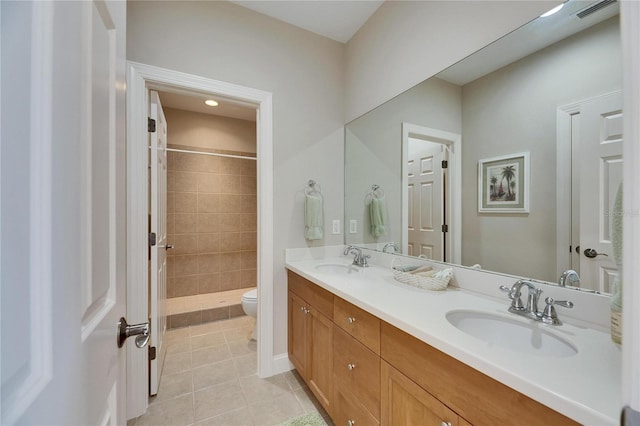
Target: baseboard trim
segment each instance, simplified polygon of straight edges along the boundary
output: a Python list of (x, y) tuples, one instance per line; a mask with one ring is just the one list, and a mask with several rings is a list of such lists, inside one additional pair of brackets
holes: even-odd
[(284, 353), (282, 354), (276, 355), (273, 357), (273, 361), (272, 365), (273, 367), (272, 371), (273, 375), (276, 375), (288, 371), (295, 369), (293, 365), (290, 361), (288, 357), (288, 353)]

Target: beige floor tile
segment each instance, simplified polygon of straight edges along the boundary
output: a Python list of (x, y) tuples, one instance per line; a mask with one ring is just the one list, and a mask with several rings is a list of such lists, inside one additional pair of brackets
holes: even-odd
[(245, 355), (250, 354), (255, 354), (257, 357), (257, 343), (254, 339), (253, 341), (249, 340), (234, 340), (236, 341), (229, 342), (228, 345), (230, 352), (233, 357)]
[(240, 382), (245, 396), (247, 400), (253, 403), (266, 399), (271, 399), (276, 396), (286, 393), (290, 393), (291, 391), (283, 374), (264, 379), (260, 378), (256, 375), (240, 378)]
[(237, 373), (233, 362), (230, 358), (229, 360), (197, 368), (192, 370), (193, 374), (193, 378), (194, 390), (200, 390), (212, 386), (237, 380)]
[(204, 420), (195, 424), (198, 426), (253, 426), (254, 424), (250, 413), (247, 407), (228, 412), (221, 415)]
[(214, 386), (208, 388), (200, 391), (195, 392), (194, 396), (195, 406), (195, 418), (197, 421), (206, 419), (232, 411), (242, 409), (246, 410), (246, 402), (243, 396), (240, 385), (237, 380), (232, 382)]
[(246, 327), (246, 326), (250, 325), (252, 317), (244, 316), (233, 318), (232, 319), (220, 322), (221, 328), (223, 330)]
[(164, 341), (172, 342), (190, 337), (190, 332), (189, 327), (179, 328), (171, 329), (166, 332), (164, 336)]
[(138, 418), (136, 426), (183, 426), (192, 424), (194, 420), (193, 395), (188, 394), (181, 397), (150, 405), (144, 415)]
[(305, 382), (296, 370), (292, 370), (284, 373), (282, 373), (287, 381), (292, 390), (296, 390), (306, 386)]
[(249, 409), (256, 425), (275, 425), (305, 413), (301, 406), (292, 392), (288, 392), (270, 399), (266, 399), (249, 405)]
[(224, 330), (224, 335), (227, 342), (231, 342), (239, 340), (244, 340), (249, 341), (253, 328), (250, 326), (245, 326), (243, 327)]
[(255, 354), (251, 353), (246, 355), (236, 357), (233, 359), (237, 372), (237, 373), (240, 378), (257, 374), (257, 358)]
[(181, 353), (190, 352), (192, 347), (190, 338), (180, 339), (175, 341), (171, 341), (167, 342), (167, 355), (172, 354), (176, 354)]
[(227, 360), (231, 358), (231, 354), (227, 345), (223, 344), (221, 345), (208, 347), (201, 349), (193, 350), (191, 354), (192, 358), (192, 362), (193, 368), (197, 368), (205, 365), (212, 364)]
[(318, 407), (322, 408), (313, 395), (308, 387), (302, 387), (304, 388), (299, 388), (293, 391), (296, 398), (301, 405), (305, 413), (314, 411), (318, 411)]
[(195, 336), (191, 338), (191, 343), (193, 350), (201, 349), (206, 347), (217, 346), (226, 343), (224, 333), (222, 332), (214, 332), (212, 333)]
[(220, 322), (209, 322), (207, 323), (190, 327), (191, 331), (191, 336), (197, 336), (214, 332), (217, 332), (221, 330)]
[(193, 390), (192, 373), (189, 369), (189, 371), (182, 372), (170, 375), (162, 375), (160, 382), (158, 393), (153, 402), (153, 404), (159, 403), (171, 399), (187, 394), (191, 394)]
[(134, 418), (127, 420), (127, 426), (136, 426), (137, 420), (137, 418)]
[(192, 368), (191, 356), (191, 352), (184, 352), (180, 353), (170, 353), (166, 355), (163, 368), (162, 375), (169, 375), (189, 370)]

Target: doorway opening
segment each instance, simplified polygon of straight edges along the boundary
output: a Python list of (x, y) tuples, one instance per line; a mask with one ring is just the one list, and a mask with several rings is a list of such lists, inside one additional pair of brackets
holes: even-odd
[[(127, 156), (128, 248), (127, 252), (128, 264), (128, 316), (145, 321), (148, 315), (149, 291), (147, 285), (133, 285), (137, 283), (147, 283), (148, 275), (148, 168), (149, 160), (147, 116), (150, 90), (188, 96), (208, 96), (228, 100), (255, 110), (255, 156), (256, 208), (256, 259), (255, 264), (258, 302), (257, 327), (258, 376), (268, 377), (274, 374), (273, 342), (273, 252), (273, 178), (272, 95), (267, 92), (201, 77), (138, 63), (128, 62), (127, 91), (128, 120), (127, 125), (128, 141)], [(148, 362), (150, 355), (144, 351), (128, 351), (127, 358), (129, 376), (127, 381), (128, 419), (145, 413), (148, 402)], [(205, 154), (197, 150), (198, 154), (179, 153), (179, 154), (209, 157), (210, 152)]]
[(461, 263), (461, 175), (461, 136), (457, 134), (408, 123), (402, 123), (402, 204), (403, 208), (402, 217), (402, 252), (414, 256), (419, 256), (439, 261)]

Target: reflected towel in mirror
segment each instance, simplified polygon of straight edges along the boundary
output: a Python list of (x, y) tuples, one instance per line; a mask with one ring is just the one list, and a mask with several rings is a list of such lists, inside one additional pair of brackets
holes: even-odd
[(376, 238), (386, 234), (386, 219), (384, 197), (375, 197), (375, 196), (371, 198), (369, 206), (370, 217), (371, 227), (371, 234)]
[(310, 240), (318, 240), (323, 238), (323, 201), (321, 193), (310, 193), (305, 195), (305, 239)]

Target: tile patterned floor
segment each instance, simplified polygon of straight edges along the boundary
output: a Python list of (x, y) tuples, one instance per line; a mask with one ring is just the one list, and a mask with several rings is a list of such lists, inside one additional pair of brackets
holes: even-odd
[(197, 425), (253, 426), (274, 425), (312, 411), (319, 411), (326, 419), (326, 415), (300, 377), (295, 372), (288, 372), (266, 379), (261, 379), (256, 375), (257, 357), (257, 344), (247, 339), (255, 320), (246, 316), (228, 320), (171, 330), (166, 333), (167, 352), (158, 395), (152, 399), (146, 414), (129, 421), (127, 426), (168, 425), (176, 426)]

